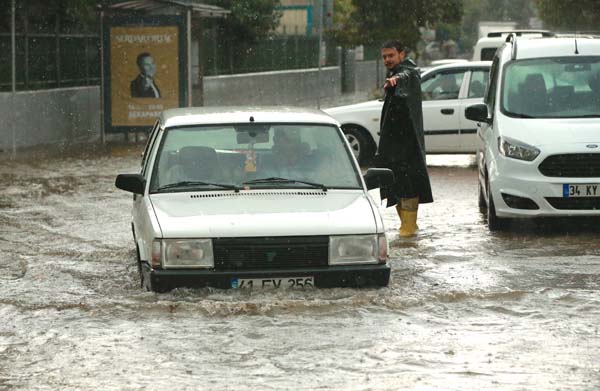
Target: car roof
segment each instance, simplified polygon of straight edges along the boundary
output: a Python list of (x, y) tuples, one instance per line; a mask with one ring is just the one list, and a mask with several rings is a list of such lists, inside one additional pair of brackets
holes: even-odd
[(169, 109), (162, 112), (160, 118), (162, 124), (166, 127), (188, 126), (190, 125), (248, 123), (254, 122), (259, 123), (313, 123), (332, 125), (339, 125), (336, 120), (321, 110), (305, 108), (280, 106), (276, 107), (250, 107), (218, 106), (216, 107), (192, 107)]
[(509, 34), (514, 34), (520, 39), (530, 39), (550, 36), (552, 33), (546, 30), (507, 30), (505, 31), (494, 31), (489, 33), (485, 36), (478, 39), (476, 46), (501, 46), (498, 43), (502, 44), (506, 39)]
[(489, 68), (493, 62), (490, 61), (465, 61), (463, 62), (459, 62), (441, 65), (429, 68), (423, 72), (422, 76), (426, 76), (428, 74), (432, 72), (436, 72), (440, 70), (462, 69), (483, 68)]
[(468, 62), (468, 60), (466, 59), (441, 59), (437, 60), (431, 61), (430, 65), (433, 66), (449, 64), (457, 63), (461, 63)]
[[(600, 54), (600, 39), (596, 38), (583, 37), (571, 38), (558, 37), (552, 38), (538, 38), (522, 40), (517, 39), (517, 48), (516, 59), (540, 58), (549, 57), (560, 57), (573, 55), (586, 56), (596, 56)], [(512, 48), (510, 44), (507, 44), (508, 53), (510, 53)]]

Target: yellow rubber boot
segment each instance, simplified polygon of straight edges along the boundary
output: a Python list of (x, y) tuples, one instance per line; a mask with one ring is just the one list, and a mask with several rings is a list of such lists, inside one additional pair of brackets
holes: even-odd
[(418, 197), (412, 198), (401, 199), (399, 204), (395, 205), (400, 218), (401, 224), (399, 235), (402, 237), (409, 237), (414, 236), (418, 227), (416, 222), (419, 203)]
[(401, 210), (400, 214), (401, 224), (399, 235), (402, 237), (411, 237), (415, 235), (418, 228), (416, 223), (417, 217), (417, 211), (411, 211)]

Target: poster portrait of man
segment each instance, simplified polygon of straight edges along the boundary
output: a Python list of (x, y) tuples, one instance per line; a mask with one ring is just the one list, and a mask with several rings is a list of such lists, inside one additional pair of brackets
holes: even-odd
[[(143, 19), (147, 23), (141, 26), (130, 23), (140, 21), (126, 18), (113, 20), (105, 34), (106, 44), (109, 45), (105, 79), (107, 95), (107, 121), (113, 129), (147, 128), (152, 126), (162, 111), (171, 108), (181, 107), (185, 101), (185, 61), (180, 60), (186, 58), (185, 39), (181, 38), (181, 24), (176, 23), (180, 18), (175, 19), (159, 16)], [(164, 17), (165, 24), (168, 20), (171, 25), (160, 25)]]
[(156, 72), (156, 64), (152, 55), (147, 52), (142, 52), (137, 56), (136, 63), (139, 69), (139, 73), (136, 78), (131, 81), (130, 86), (131, 97), (136, 98), (160, 98), (161, 96), (160, 90), (157, 85), (154, 79)]

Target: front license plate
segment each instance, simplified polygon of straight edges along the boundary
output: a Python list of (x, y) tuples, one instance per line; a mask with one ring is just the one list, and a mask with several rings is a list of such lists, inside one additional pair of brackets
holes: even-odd
[(233, 278), (231, 281), (231, 288), (236, 289), (265, 289), (269, 288), (273, 289), (286, 288), (295, 288), (314, 287), (314, 276), (306, 276), (304, 277), (295, 277), (275, 278), (253, 279), (243, 279)]
[(600, 196), (600, 184), (563, 184), (563, 198), (586, 197), (595, 197)]

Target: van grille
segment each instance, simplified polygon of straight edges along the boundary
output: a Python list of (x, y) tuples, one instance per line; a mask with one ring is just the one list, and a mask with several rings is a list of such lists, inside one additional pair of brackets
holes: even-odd
[(262, 237), (240, 238), (221, 238), (213, 240), (214, 261), (216, 270), (241, 270), (264, 269), (300, 268), (328, 266), (328, 254), (329, 238), (325, 236), (302, 236), (300, 237)]
[(552, 155), (546, 158), (539, 166), (539, 170), (544, 176), (553, 177), (566, 177), (577, 178), (600, 177), (600, 153), (588, 153), (584, 154), (572, 154)]
[(550, 203), (553, 208), (561, 210), (600, 210), (600, 197), (571, 198), (551, 197), (547, 197), (546, 200)]

